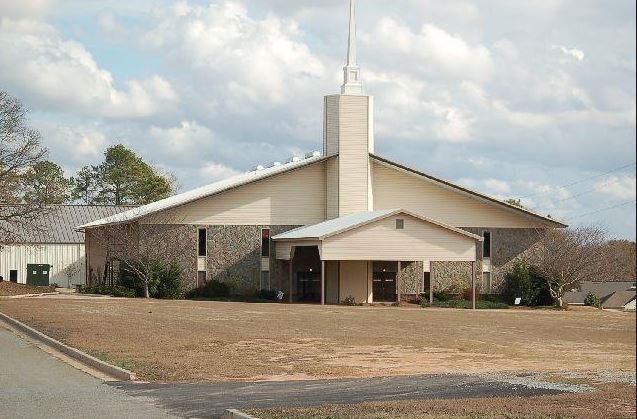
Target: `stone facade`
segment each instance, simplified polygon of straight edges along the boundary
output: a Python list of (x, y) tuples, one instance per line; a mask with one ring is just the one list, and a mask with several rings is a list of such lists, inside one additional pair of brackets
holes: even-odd
[(423, 264), (422, 260), (417, 262), (401, 262), (401, 280), (400, 287), (401, 299), (406, 301), (415, 300), (417, 296), (423, 292)]
[[(532, 252), (534, 248), (545, 235), (547, 230), (541, 229), (487, 228), (462, 228), (469, 232), (481, 236), (486, 231), (491, 232), (491, 290), (495, 293), (500, 291), (506, 274), (510, 271), (515, 262)], [(434, 283), (434, 290), (438, 291), (459, 292), (471, 286), (471, 262), (431, 262), (431, 276)], [(482, 263), (483, 259), (481, 246), (478, 246), (478, 260), (476, 264), (476, 285), (479, 290), (484, 288)]]
[[(260, 287), (261, 267), (261, 233), (263, 228), (269, 228), (273, 236), (292, 229), (297, 226), (264, 226), (215, 225), (207, 227), (207, 249), (208, 253), (207, 262), (208, 279), (232, 284), (239, 292), (248, 293), (255, 291)], [(274, 245), (270, 252), (270, 282), (272, 288), (278, 289), (282, 281), (282, 273), (287, 279), (287, 272), (281, 269), (282, 264), (274, 258)]]

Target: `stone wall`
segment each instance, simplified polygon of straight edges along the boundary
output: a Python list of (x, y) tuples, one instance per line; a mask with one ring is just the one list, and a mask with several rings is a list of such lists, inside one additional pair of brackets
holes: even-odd
[[(491, 279), (492, 292), (500, 292), (505, 275), (509, 272), (516, 261), (532, 252), (535, 247), (547, 232), (543, 229), (462, 228), (469, 232), (481, 236), (485, 230), (491, 232)], [(439, 291), (459, 292), (464, 288), (471, 288), (471, 262), (432, 262), (431, 266), (432, 278), (434, 282), (434, 290)], [(482, 261), (482, 246), (478, 246), (478, 261), (476, 265), (476, 285), (479, 290), (483, 288)]]
[(401, 299), (406, 300), (415, 299), (419, 294), (423, 292), (423, 261), (417, 262), (401, 262), (401, 282), (400, 287)]

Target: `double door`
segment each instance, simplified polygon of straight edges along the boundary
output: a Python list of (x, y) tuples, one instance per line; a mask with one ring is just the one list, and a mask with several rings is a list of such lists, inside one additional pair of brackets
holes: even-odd
[(374, 302), (397, 302), (396, 287), (397, 272), (373, 272), (373, 296)]

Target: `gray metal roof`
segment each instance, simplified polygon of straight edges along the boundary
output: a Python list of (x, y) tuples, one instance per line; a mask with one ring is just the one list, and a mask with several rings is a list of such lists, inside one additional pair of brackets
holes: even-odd
[(421, 221), (430, 223), (476, 240), (482, 240), (481, 237), (443, 223), (400, 209), (393, 209), (389, 210), (385, 210), (355, 213), (316, 224), (295, 229), (273, 237), (273, 240), (303, 240), (316, 239), (321, 240), (327, 237), (335, 235), (394, 215), (405, 214), (421, 220)]
[(105, 225), (117, 224), (132, 221), (142, 217), (182, 205), (241, 186), (263, 179), (329, 159), (331, 157), (323, 157), (320, 152), (316, 152), (309, 154), (305, 159), (295, 159), (283, 164), (276, 164), (267, 168), (260, 166), (256, 170), (242, 174), (171, 197), (142, 206), (135, 208), (117, 215), (101, 218), (88, 223), (77, 224), (77, 229), (84, 229), (97, 227)]
[(61, 205), (57, 206), (51, 206), (46, 213), (41, 216), (34, 224), (38, 228), (21, 229), (15, 226), (9, 228), (20, 238), (19, 242), (23, 244), (28, 243), (41, 244), (84, 243), (84, 234), (76, 230), (76, 226), (84, 224), (132, 209), (134, 206), (94, 206), (72, 205)]

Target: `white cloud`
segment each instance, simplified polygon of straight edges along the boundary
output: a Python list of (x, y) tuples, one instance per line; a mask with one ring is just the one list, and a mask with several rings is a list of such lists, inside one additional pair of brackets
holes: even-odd
[(415, 32), (409, 27), (389, 17), (385, 17), (378, 22), (372, 32), (361, 37), (366, 47), (378, 49), (391, 56), (400, 55), (404, 58), (395, 64), (404, 63), (403, 71), (409, 72), (413, 67), (430, 74), (434, 74), (438, 78), (457, 78), (473, 80), (488, 80), (493, 73), (494, 65), (490, 50), (483, 45), (471, 45), (458, 34), (452, 34), (433, 24), (424, 24), (419, 31)]
[(56, 29), (49, 25), (35, 20), (24, 19), (14, 20), (5, 18), (0, 21), (0, 80), (5, 85), (9, 85), (21, 96), (38, 104), (40, 108), (66, 112), (71, 111), (81, 113), (116, 118), (136, 118), (154, 115), (175, 104), (179, 98), (169, 82), (157, 75), (141, 80), (132, 79), (127, 81), (125, 90), (116, 88), (112, 74), (108, 71), (100, 68), (90, 52), (80, 43), (63, 39)]
[(613, 176), (605, 180), (602, 180), (595, 183), (594, 187), (596, 191), (613, 199), (624, 201), (634, 200), (636, 197), (636, 193), (637, 185), (635, 176), (624, 175), (620, 177), (616, 176)]
[(229, 167), (222, 164), (216, 163), (208, 163), (198, 171), (201, 178), (207, 182), (214, 182), (226, 179), (241, 173)]
[(182, 68), (188, 68), (210, 84), (205, 89), (215, 89), (233, 111), (242, 113), (250, 103), (262, 102), (281, 103), (302, 91), (303, 83), (326, 76), (322, 61), (314, 55), (302, 40), (302, 35), (296, 22), (269, 15), (261, 19), (252, 18), (243, 4), (231, 0), (202, 6), (181, 2), (171, 8), (158, 10), (156, 14), (156, 25), (144, 38), (145, 44), (162, 51), (169, 51), (169, 56)]
[(2, 0), (2, 3), (0, 7), (0, 17), (4, 16), (5, 17), (9, 16), (14, 17), (21, 17), (40, 16), (49, 11), (54, 1), (52, 0)]
[(555, 46), (555, 48), (559, 49), (562, 53), (580, 62), (584, 61), (585, 57), (585, 53), (582, 51), (576, 48), (568, 48), (564, 46)]

